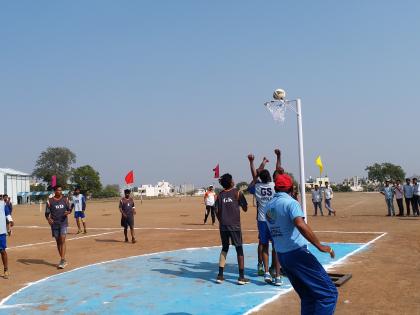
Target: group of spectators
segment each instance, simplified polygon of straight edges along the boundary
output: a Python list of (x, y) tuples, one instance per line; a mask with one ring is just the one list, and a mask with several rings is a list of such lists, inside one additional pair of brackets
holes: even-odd
[(405, 201), (407, 216), (411, 216), (411, 207), (413, 211), (413, 216), (420, 216), (420, 187), (416, 177), (412, 179), (408, 178), (406, 180), (406, 184), (402, 185), (400, 180), (398, 180), (394, 183), (388, 180), (385, 181), (385, 187), (381, 190), (381, 194), (385, 195), (385, 199), (388, 210), (387, 216), (395, 216), (394, 197), (395, 197), (398, 206), (399, 212), (396, 216), (404, 216), (404, 205), (403, 198)]
[(317, 216), (318, 211), (318, 207), (319, 209), (322, 217), (324, 215), (323, 212), (322, 202), (325, 196), (325, 207), (326, 207), (328, 211), (328, 215), (336, 215), (336, 211), (332, 208), (331, 201), (333, 197), (333, 191), (328, 182), (325, 182), (325, 187), (321, 188), (316, 184), (311, 192), (312, 196), (312, 200), (314, 207), (314, 216)]

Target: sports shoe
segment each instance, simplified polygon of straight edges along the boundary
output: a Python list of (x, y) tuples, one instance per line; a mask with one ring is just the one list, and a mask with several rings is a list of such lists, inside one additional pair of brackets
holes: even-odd
[(125, 238), (125, 241), (126, 243), (129, 242), (128, 238)]
[(133, 244), (137, 242), (136, 239), (133, 238), (132, 241)]
[(277, 277), (276, 277), (273, 282), (274, 285), (276, 286), (280, 286), (284, 283), (282, 283), (282, 279), (281, 276)]
[(84, 230), (83, 234), (87, 234), (87, 230)]
[(264, 281), (268, 284), (271, 284), (273, 282), (273, 278), (271, 277), (270, 273), (265, 273), (264, 277)]
[(274, 266), (272, 266), (269, 268), (269, 272), (272, 278), (275, 278), (276, 274), (276, 271)]
[(224, 279), (223, 275), (218, 275), (216, 279), (216, 283), (221, 284), (223, 283), (225, 279)]
[(8, 271), (6, 269), (4, 272), (3, 278), (5, 279), (9, 279), (9, 275), (10, 275)]
[(258, 276), (264, 276), (263, 264), (262, 266), (262, 264), (258, 264), (257, 271), (258, 269)]
[(58, 267), (58, 269), (64, 269), (67, 265), (67, 261), (63, 259), (62, 259), (59, 264)]
[(238, 280), (238, 285), (244, 285), (250, 283), (250, 280), (244, 277), (239, 277)]

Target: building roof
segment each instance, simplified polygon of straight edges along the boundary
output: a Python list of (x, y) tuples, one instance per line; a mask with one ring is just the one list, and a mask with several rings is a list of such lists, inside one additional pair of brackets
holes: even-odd
[(9, 168), (0, 168), (0, 173), (2, 173), (12, 175), (31, 176), (31, 175), (26, 173)]

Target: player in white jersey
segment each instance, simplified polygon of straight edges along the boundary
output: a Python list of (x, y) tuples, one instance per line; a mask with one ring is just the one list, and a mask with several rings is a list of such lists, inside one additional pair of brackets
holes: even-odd
[(262, 267), (262, 262), (264, 266), (263, 274), (265, 283), (272, 283), (277, 286), (281, 285), (280, 268), (277, 262), (276, 254), (274, 252), (272, 259), (276, 265), (276, 272), (274, 280), (269, 271), (269, 242), (272, 240), (266, 221), (264, 209), (266, 204), (271, 200), (275, 192), (273, 183), (269, 171), (265, 169), (265, 166), (268, 161), (265, 157), (258, 170), (255, 170), (254, 163), (254, 157), (251, 153), (248, 157), (250, 164), (251, 172), (254, 180), (249, 184), (248, 191), (253, 194), (254, 194), (257, 201), (257, 221), (259, 236), (259, 245), (258, 252), (259, 260), (258, 269), (259, 275), (261, 275)]
[(83, 225), (84, 231), (82, 232), (85, 234), (87, 233), (86, 226), (85, 217), (86, 203), (86, 199), (84, 195), (80, 193), (80, 188), (77, 187), (74, 192), (73, 197), (72, 195), (71, 209), (74, 210), (74, 216), (77, 224), (78, 230), (77, 234), (78, 234), (82, 233), (81, 226), (80, 227), (80, 222), (81, 220)]

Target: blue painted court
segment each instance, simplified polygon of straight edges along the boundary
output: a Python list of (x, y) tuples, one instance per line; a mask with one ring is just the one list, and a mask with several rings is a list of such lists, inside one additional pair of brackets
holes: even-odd
[[(286, 277), (282, 288), (265, 284), (256, 274), (257, 250), (256, 244), (244, 246), (245, 253), (246, 275), (251, 281), (250, 285), (240, 286), (236, 284), (237, 275), (236, 252), (232, 246), (230, 250), (225, 275), (226, 280), (224, 284), (216, 284), (214, 280), (217, 274), (220, 247), (188, 249), (139, 256), (93, 265), (56, 275), (35, 283), (12, 295), (0, 305), (0, 314), (172, 314), (242, 314), (263, 303), (267, 300), (287, 291), (291, 287)], [(341, 244), (331, 244), (336, 253), (336, 261), (358, 249), (364, 244)], [(311, 249), (324, 266), (332, 262), (328, 255)]]

